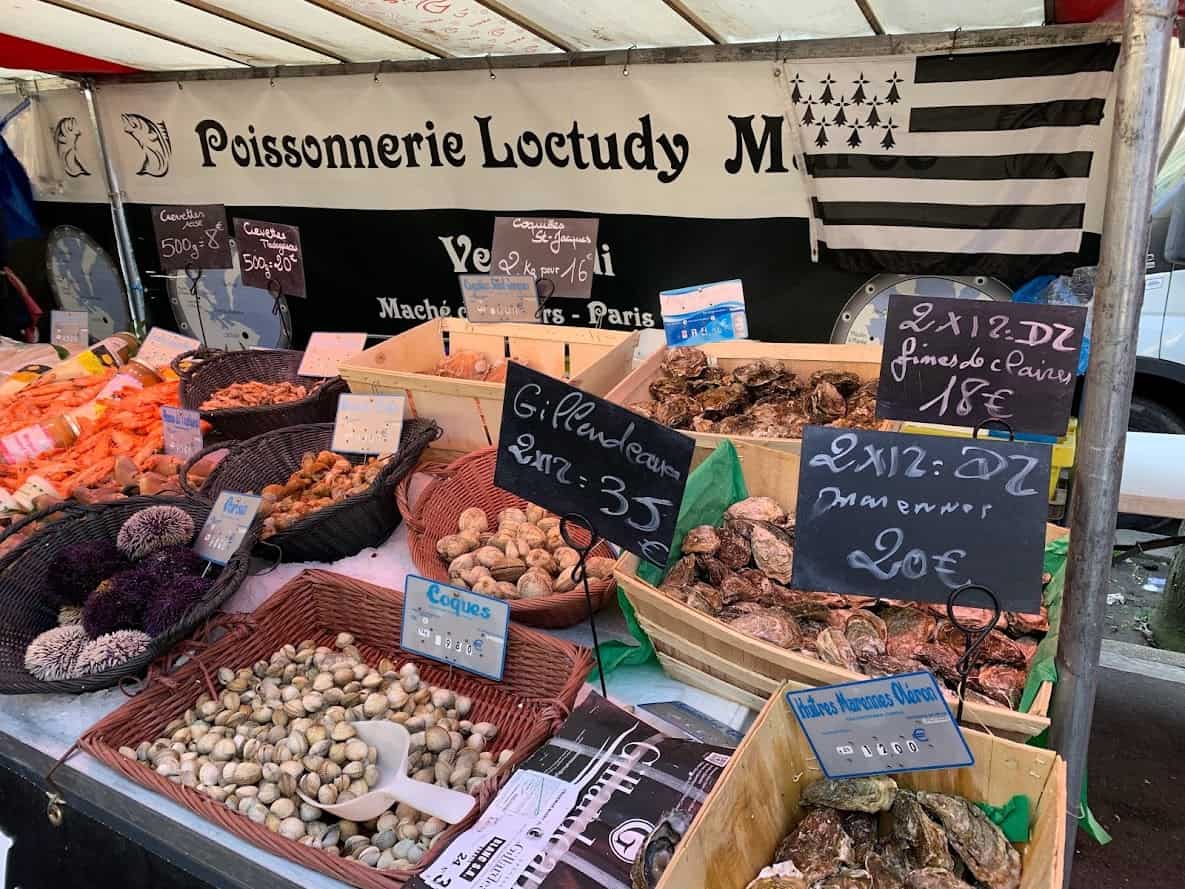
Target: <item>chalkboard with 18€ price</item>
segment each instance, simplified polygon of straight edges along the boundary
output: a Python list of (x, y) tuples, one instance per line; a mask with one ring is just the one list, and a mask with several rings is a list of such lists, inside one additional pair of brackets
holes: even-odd
[(494, 484), (560, 515), (576, 513), (586, 518), (596, 534), (657, 565), (666, 566), (694, 447), (693, 439), (544, 374), (511, 361), (507, 374)]

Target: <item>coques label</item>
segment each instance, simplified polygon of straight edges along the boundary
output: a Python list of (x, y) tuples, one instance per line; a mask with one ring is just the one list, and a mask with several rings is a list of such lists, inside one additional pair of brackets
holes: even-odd
[[(792, 588), (943, 603), (958, 588), (970, 582), (991, 588), (1004, 610), (1035, 614), (1040, 608), (1050, 446), (1040, 443), (956, 438), (809, 426), (804, 432), (797, 504)], [(986, 607), (986, 597), (976, 594), (960, 599), (960, 604)]]
[(578, 513), (587, 518), (597, 534), (653, 563), (665, 567), (694, 447), (690, 438), (572, 386), (511, 361), (508, 369), (494, 483), (558, 514)]

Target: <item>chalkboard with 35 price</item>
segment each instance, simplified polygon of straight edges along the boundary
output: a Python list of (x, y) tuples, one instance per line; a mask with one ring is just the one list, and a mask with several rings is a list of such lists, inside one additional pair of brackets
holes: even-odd
[(659, 566), (666, 566), (694, 447), (693, 439), (554, 378), (511, 361), (507, 374), (494, 484), (558, 514), (576, 513), (585, 517), (598, 535)]

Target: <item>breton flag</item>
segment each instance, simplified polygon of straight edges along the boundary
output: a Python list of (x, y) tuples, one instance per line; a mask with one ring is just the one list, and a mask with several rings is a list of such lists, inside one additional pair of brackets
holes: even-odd
[(1020, 50), (812, 62), (786, 65), (787, 113), (797, 131), (813, 213), (812, 230), (817, 244), (844, 267), (867, 271), (995, 276), (1018, 281), (1040, 272), (1064, 271), (1092, 262), (1098, 237), (1085, 229), (1092, 170), (1105, 177), (1118, 44), (1107, 43)]

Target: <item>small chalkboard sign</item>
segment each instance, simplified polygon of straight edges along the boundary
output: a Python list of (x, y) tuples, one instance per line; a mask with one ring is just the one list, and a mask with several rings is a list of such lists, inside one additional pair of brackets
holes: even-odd
[(971, 426), (995, 419), (1005, 423), (1014, 431), (1062, 436), (1066, 431), (1075, 385), (1085, 321), (1084, 307), (937, 298), (894, 294), (889, 299), (883, 355), (877, 398), (877, 417)]
[(551, 282), (546, 296), (562, 298), (590, 298), (594, 271), (599, 220), (591, 218), (518, 217), (496, 217), (492, 244), (490, 272), (496, 275), (526, 275), (537, 281), (545, 280)]
[(194, 267), (198, 269), (225, 269), (233, 266), (225, 209), (224, 205), (170, 205), (152, 207), (152, 221), (158, 256), (163, 270), (170, 271)]
[(573, 512), (584, 516), (598, 535), (651, 562), (665, 568), (694, 448), (693, 439), (544, 374), (511, 361), (508, 369), (494, 480), (496, 486), (515, 493), (562, 516)]
[[(810, 426), (804, 432), (798, 490), (792, 586), (796, 589), (945, 603), (952, 591), (970, 582), (991, 588), (1004, 610), (1032, 613), (1039, 612), (1051, 446), (1032, 442), (957, 438)], [(989, 608), (987, 597), (970, 591), (959, 604)]]
[(296, 227), (279, 223), (240, 219), (235, 219), (236, 245), (239, 255), (242, 280), (245, 285), (263, 288), (274, 292), (277, 286), (281, 296), (306, 297), (306, 291), (299, 231)]

